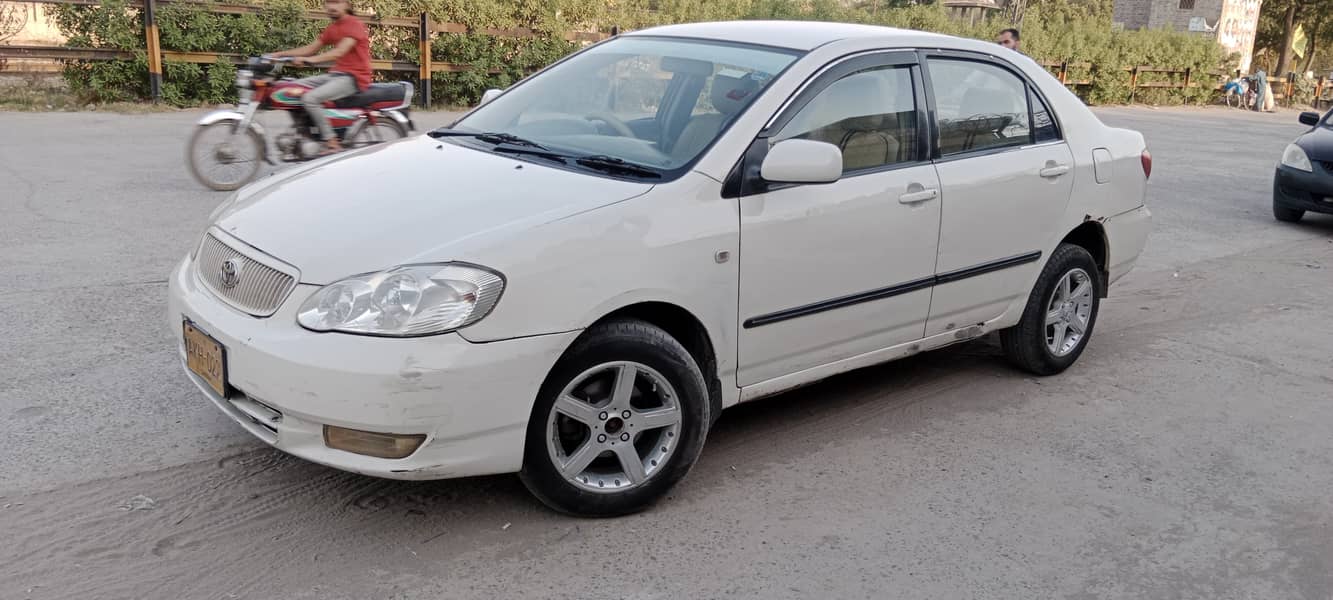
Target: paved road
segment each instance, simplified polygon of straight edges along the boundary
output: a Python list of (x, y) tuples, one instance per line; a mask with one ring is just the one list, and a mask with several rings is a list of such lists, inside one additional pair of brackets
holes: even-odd
[[(1139, 268), (1111, 291), (1092, 343), (1078, 365), (1060, 377), (1036, 380), (1007, 369), (992, 338), (852, 374), (723, 415), (697, 468), (667, 501), (648, 513), (610, 521), (574, 521), (545, 511), (512, 476), (418, 484), (376, 480), (314, 466), (267, 449), (209, 406), (182, 377), (162, 322), (165, 273), (197, 237), (220, 195), (201, 190), (182, 168), (183, 145), (196, 112), (147, 115), (0, 113), (0, 454), (0, 598), (612, 598), (1295, 598), (1328, 600), (1333, 593), (1333, 435), (1333, 328), (1327, 304), (1333, 292), (1333, 218), (1309, 217), (1300, 225), (1277, 225), (1267, 209), (1272, 163), (1300, 128), (1293, 115), (1260, 115), (1219, 110), (1126, 108), (1099, 110), (1105, 121), (1144, 130), (1156, 158), (1149, 200), (1157, 225)], [(448, 114), (418, 117), (429, 125), (447, 123)]]

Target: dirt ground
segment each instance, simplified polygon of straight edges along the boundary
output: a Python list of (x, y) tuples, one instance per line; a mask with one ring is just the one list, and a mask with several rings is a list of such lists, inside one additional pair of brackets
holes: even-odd
[[(0, 468), (0, 599), (743, 598), (1031, 598), (1318, 599), (1333, 598), (1333, 362), (1333, 217), (1310, 216), (1298, 225), (1278, 224), (1269, 213), (1272, 168), (1285, 145), (1302, 130), (1292, 114), (1259, 114), (1219, 109), (1099, 109), (1105, 122), (1144, 131), (1156, 160), (1149, 200), (1156, 227), (1137, 269), (1110, 291), (1089, 348), (1075, 368), (1055, 378), (1033, 379), (1005, 366), (993, 337), (853, 374), (723, 414), (697, 466), (671, 497), (647, 513), (614, 520), (574, 520), (546, 511), (510, 476), (418, 483), (378, 480), (319, 467), (272, 451), (222, 415), (185, 380), (162, 322), (166, 273), (197, 237), (221, 195), (202, 190), (184, 170), (183, 147), (197, 114), (0, 113)], [(419, 124), (444, 125), (448, 114), (419, 114)]]

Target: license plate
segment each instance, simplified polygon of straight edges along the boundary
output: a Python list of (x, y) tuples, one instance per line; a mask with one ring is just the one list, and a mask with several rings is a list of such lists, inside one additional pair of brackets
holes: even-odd
[(201, 378), (220, 396), (226, 397), (226, 365), (225, 348), (212, 337), (196, 328), (188, 321), (183, 321), (183, 336), (188, 369)]

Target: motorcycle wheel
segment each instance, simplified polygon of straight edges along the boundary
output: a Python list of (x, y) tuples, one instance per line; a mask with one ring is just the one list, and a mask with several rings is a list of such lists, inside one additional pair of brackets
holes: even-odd
[(222, 191), (233, 191), (252, 180), (258, 172), (265, 153), (265, 143), (263, 138), (253, 130), (242, 132), (235, 131), (239, 120), (225, 120), (198, 127), (192, 135), (187, 148), (187, 160), (191, 173), (199, 182), (213, 190)]
[(366, 120), (362, 120), (351, 126), (347, 137), (343, 143), (349, 148), (359, 148), (380, 143), (408, 136), (402, 125), (390, 118), (380, 118), (373, 124)]

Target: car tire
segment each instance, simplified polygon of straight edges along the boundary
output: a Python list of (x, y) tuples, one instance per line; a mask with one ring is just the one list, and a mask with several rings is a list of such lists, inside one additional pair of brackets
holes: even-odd
[(1099, 308), (1102, 273), (1089, 252), (1078, 245), (1061, 244), (1054, 252), (1037, 279), (1018, 325), (1001, 331), (1001, 344), (1006, 357), (1019, 368), (1041, 376), (1058, 374), (1072, 365), (1082, 353), (1092, 335)]
[(595, 326), (583, 334), (557, 363), (542, 386), (529, 420), (520, 479), (537, 498), (556, 511), (581, 517), (612, 517), (641, 511), (658, 500), (687, 474), (700, 455), (708, 429), (710, 405), (704, 376), (691, 354), (664, 330), (641, 320), (617, 320)]
[(1291, 208), (1281, 205), (1275, 197), (1272, 207), (1273, 213), (1276, 220), (1282, 222), (1299, 222), (1305, 214), (1304, 210)]

